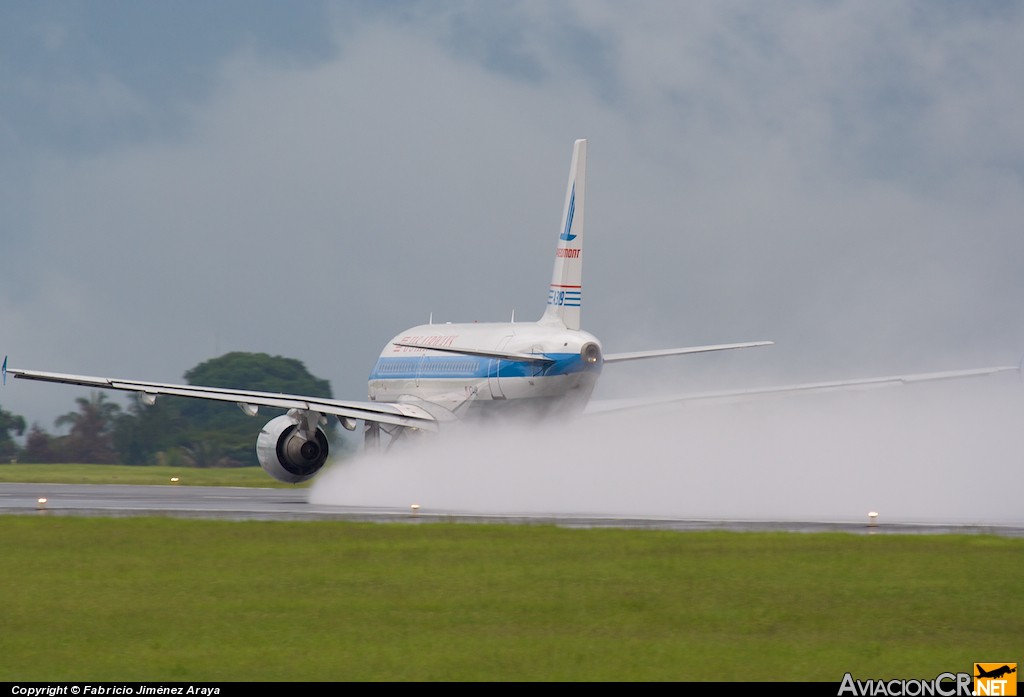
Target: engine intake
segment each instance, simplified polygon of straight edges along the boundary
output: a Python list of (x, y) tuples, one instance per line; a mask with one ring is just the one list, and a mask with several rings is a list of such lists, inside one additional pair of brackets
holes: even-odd
[(290, 413), (275, 418), (266, 424), (257, 438), (256, 451), (258, 459), (263, 470), (277, 480), (288, 483), (300, 483), (313, 477), (325, 465), (329, 452), (328, 440), (324, 431), (318, 426), (311, 431), (306, 428), (306, 420), (299, 414)]

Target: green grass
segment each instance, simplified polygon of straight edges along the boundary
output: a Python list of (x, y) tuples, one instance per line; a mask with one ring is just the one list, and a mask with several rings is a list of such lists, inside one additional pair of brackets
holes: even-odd
[(847, 670), (857, 678), (932, 678), (944, 671), (968, 671), (974, 661), (1019, 661), (1024, 633), (1024, 540), (998, 537), (578, 530), (541, 526), (319, 522), (235, 522), (148, 518), (105, 519), (0, 515), (0, 681), (819, 681), (838, 682)]
[[(838, 683), (847, 670), (857, 679), (934, 678), (938, 673), (968, 671), (974, 661), (1024, 661), (1024, 539), (979, 535), (882, 535), (576, 530), (545, 526), (181, 520), (169, 518), (87, 518), (0, 514), (0, 681), (820, 681)], [(83, 465), (0, 465), (0, 481), (164, 484), (175, 475), (186, 485), (274, 486), (260, 469), (201, 469)]]
[(202, 468), (84, 464), (0, 464), (0, 483), (20, 482), (92, 484), (130, 484), (135, 485), (168, 484), (172, 477), (177, 477), (180, 485), (211, 486), (236, 486), (292, 488), (309, 484), (296, 485), (279, 482), (268, 475), (260, 467), (224, 468)]

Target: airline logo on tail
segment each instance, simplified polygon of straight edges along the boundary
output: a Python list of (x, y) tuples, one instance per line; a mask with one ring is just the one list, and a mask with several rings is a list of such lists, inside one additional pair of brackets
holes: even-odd
[(574, 182), (571, 194), (569, 206), (566, 217), (566, 221), (564, 230), (559, 239), (566, 241), (572, 241), (578, 236), (570, 233), (573, 221), (575, 201), (575, 184)]

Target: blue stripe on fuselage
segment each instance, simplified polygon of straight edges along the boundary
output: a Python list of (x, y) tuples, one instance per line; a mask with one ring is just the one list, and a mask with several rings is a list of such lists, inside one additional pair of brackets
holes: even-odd
[(434, 355), (426, 356), (380, 357), (369, 377), (370, 380), (411, 379), (429, 379), (433, 378), (454, 379), (482, 379), (490, 377), (508, 378), (515, 377), (554, 376), (579, 372), (600, 370), (601, 364), (588, 364), (576, 353), (561, 354), (550, 353), (542, 355), (555, 362), (545, 364), (461, 355), (439, 356)]

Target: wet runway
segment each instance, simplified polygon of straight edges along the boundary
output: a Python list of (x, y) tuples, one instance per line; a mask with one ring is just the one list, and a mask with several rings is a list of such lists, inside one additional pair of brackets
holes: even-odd
[(415, 524), (437, 522), (483, 524), (551, 525), (575, 528), (627, 528), (687, 531), (716, 530), (743, 531), (839, 532), (855, 534), (985, 534), (1024, 538), (1024, 526), (888, 523), (881, 521), (792, 521), (714, 520), (630, 517), (594, 514), (590, 515), (549, 513), (539, 514), (519, 514), (514, 512), (485, 514), (468, 511), (316, 505), (308, 502), (309, 489), (304, 488), (284, 489), (227, 487), (107, 485), (0, 483), (0, 514), (7, 515), (116, 517), (151, 516), (235, 520), (321, 521), (325, 520)]

